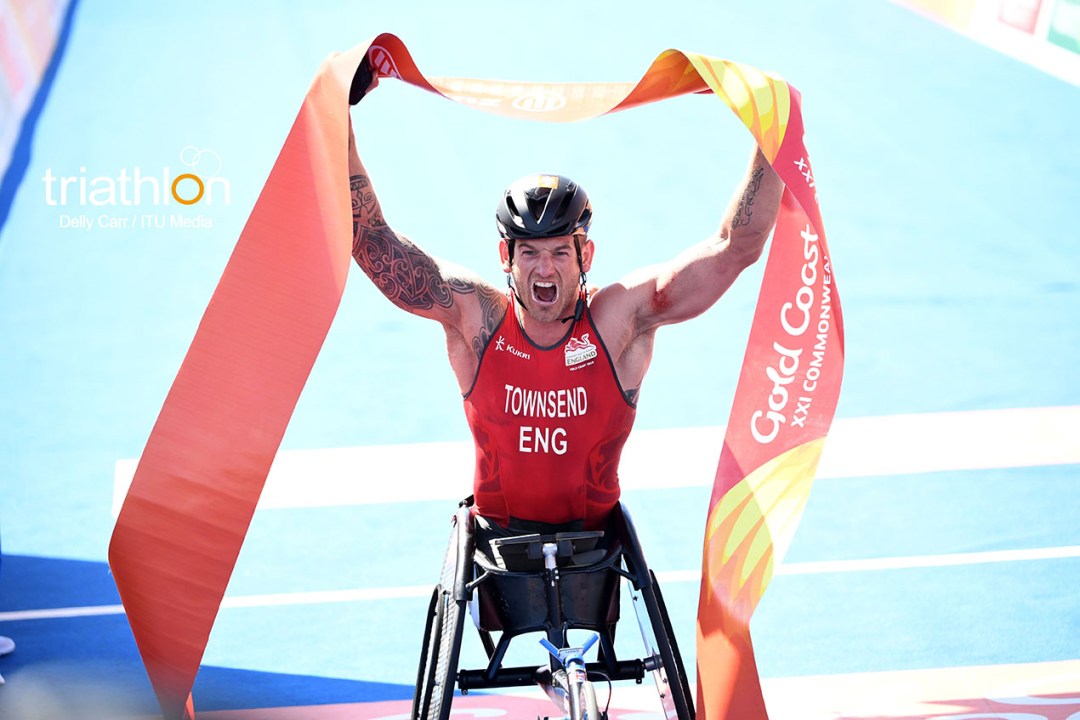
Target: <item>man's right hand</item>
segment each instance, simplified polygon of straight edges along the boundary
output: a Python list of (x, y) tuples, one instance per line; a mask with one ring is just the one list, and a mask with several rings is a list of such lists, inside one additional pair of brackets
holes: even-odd
[(370, 64), (368, 57), (366, 53), (355, 73), (350, 90), (349, 101), (350, 106), (356, 105), (372, 90), (377, 87), (379, 78), (378, 73), (373, 70)]

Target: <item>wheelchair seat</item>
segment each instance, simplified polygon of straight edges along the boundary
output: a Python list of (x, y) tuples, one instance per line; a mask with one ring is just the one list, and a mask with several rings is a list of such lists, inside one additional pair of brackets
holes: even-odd
[(560, 572), (559, 595), (558, 599), (562, 615), (569, 629), (600, 630), (617, 621), (619, 613), (619, 575), (614, 569), (621, 557), (621, 546), (616, 543), (610, 548), (597, 547), (597, 543), (604, 535), (603, 531), (557, 533), (545, 536), (535, 533), (491, 540), (492, 549), (501, 557), (493, 559), (477, 548), (472, 555), (476, 566), (474, 619), (482, 632), (501, 632), (506, 636), (542, 631), (548, 628), (549, 596), (547, 592), (542, 547), (546, 541), (557, 544), (556, 562)]
[(491, 545), (499, 557), (493, 558), (485, 558), (478, 549), (478, 562), (488, 559), (494, 560), (496, 565), (511, 571), (540, 571), (545, 567), (542, 549), (544, 543), (555, 543), (557, 547), (556, 559), (559, 567), (572, 566), (584, 566), (597, 562), (605, 556), (605, 549), (597, 547), (597, 542), (604, 537), (604, 531), (575, 531), (543, 535), (539, 533), (530, 533), (517, 536), (495, 538), (491, 540)]
[[(454, 519), (440, 584), (435, 587), (429, 608), (411, 717), (415, 720), (448, 720), (455, 688), (465, 695), (469, 690), (544, 685), (543, 671), (551, 672), (559, 661), (548, 658), (552, 668), (505, 667), (503, 662), (512, 640), (528, 633), (544, 633), (554, 647), (565, 647), (567, 630), (589, 630), (598, 636), (597, 661), (585, 664), (589, 677), (640, 683), (646, 674), (654, 676), (665, 717), (680, 720), (694, 720), (693, 698), (656, 577), (647, 566), (628, 511), (621, 503), (614, 509), (604, 531), (527, 532), (520, 535), (486, 539), (491, 554), (478, 548), (470, 497), (460, 504)], [(613, 643), (620, 616), (620, 586), (626, 582), (645, 647), (643, 658), (619, 659)], [(486, 668), (457, 670), (465, 615), (471, 614), (488, 660)], [(556, 543), (556, 569), (547, 574), (542, 549), (545, 542)]]

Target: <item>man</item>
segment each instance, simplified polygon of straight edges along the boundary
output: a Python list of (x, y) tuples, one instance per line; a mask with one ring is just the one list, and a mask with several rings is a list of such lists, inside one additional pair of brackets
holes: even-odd
[(714, 304), (743, 270), (759, 258), (777, 217), (783, 185), (759, 151), (754, 151), (746, 177), (737, 189), (716, 233), (664, 264), (639, 270), (618, 282), (591, 293), (585, 282), (597, 249), (589, 234), (593, 211), (583, 187), (560, 175), (529, 175), (508, 187), (497, 206), (498, 250), (509, 288), (501, 291), (472, 272), (431, 255), (387, 224), (350, 132), (350, 170), (354, 228), (353, 257), (385, 296), (401, 309), (443, 324), (450, 363), (464, 397), (465, 411), (475, 441), (474, 512), (479, 527), (497, 534), (579, 528), (600, 529), (619, 498), (618, 463), (635, 415), (636, 400), (652, 354), (657, 328), (696, 317)]

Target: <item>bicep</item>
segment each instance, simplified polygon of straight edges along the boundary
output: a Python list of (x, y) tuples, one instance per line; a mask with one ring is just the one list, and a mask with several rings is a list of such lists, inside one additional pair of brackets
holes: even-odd
[(734, 195), (719, 228), (712, 236), (685, 251), (667, 263), (647, 271), (632, 282), (637, 287), (635, 310), (639, 326), (644, 329), (683, 321), (695, 317), (710, 308), (731, 286), (740, 273), (759, 258), (775, 223), (783, 190), (782, 183), (759, 149), (755, 147), (746, 176)]
[(448, 333), (458, 332), (469, 338), (469, 326), (483, 320), (489, 312), (490, 298), (499, 295), (497, 291), (471, 272), (431, 255), (403, 234), (397, 232), (386, 223), (377, 197), (354, 147), (350, 143), (350, 192), (352, 201), (353, 233), (352, 254), (356, 262), (382, 294), (398, 307), (419, 316), (437, 320), (446, 326)]
[(388, 226), (368, 227), (362, 225), (357, 228), (352, 254), (357, 263), (384, 296), (397, 306), (412, 313), (452, 325), (459, 324), (465, 310), (475, 299), (477, 285), (483, 283), (465, 270), (431, 256), (405, 236), (398, 233)]
[(644, 330), (688, 320), (708, 310), (731, 286), (739, 275), (754, 259), (735, 251), (728, 240), (717, 234), (681, 253), (668, 262), (640, 270), (625, 279), (623, 283), (627, 289), (626, 301), (639, 329)]

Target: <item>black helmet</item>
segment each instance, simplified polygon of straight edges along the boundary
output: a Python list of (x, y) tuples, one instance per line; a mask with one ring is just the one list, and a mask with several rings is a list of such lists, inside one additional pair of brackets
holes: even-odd
[(570, 235), (578, 228), (588, 232), (592, 217), (591, 207), (585, 190), (568, 178), (558, 175), (533, 174), (518, 179), (506, 189), (499, 203), (496, 214), (497, 224), (501, 236), (510, 240), (538, 239)]

